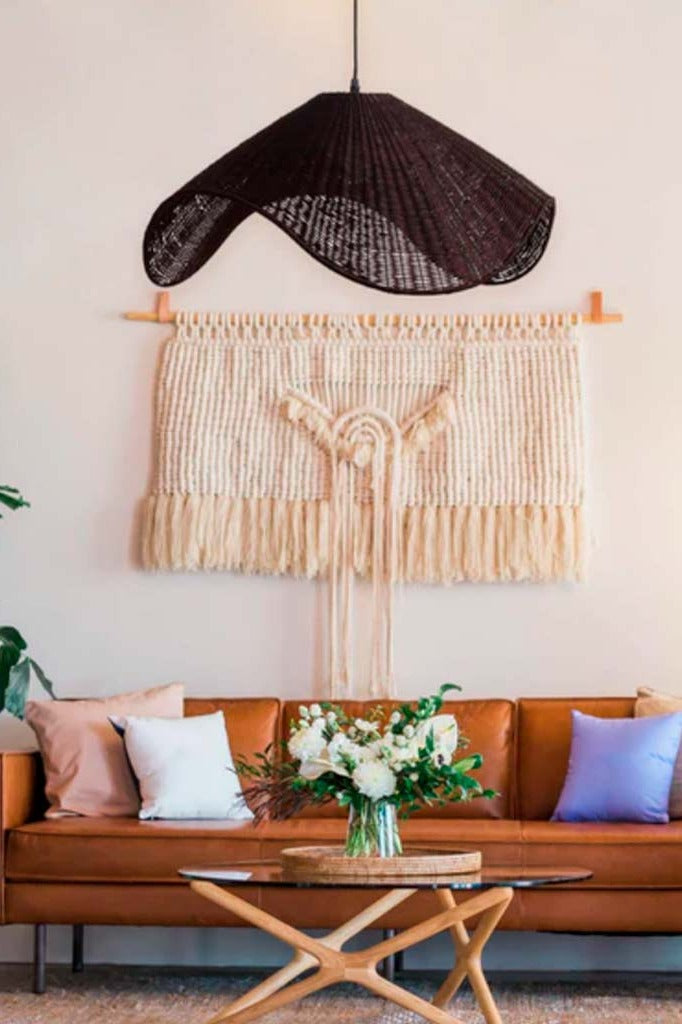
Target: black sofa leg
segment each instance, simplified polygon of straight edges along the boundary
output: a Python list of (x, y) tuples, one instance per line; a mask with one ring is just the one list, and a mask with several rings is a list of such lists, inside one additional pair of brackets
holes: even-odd
[(77, 973), (83, 972), (84, 967), (84, 925), (80, 924), (73, 925), (72, 940), (72, 972)]
[[(396, 959), (395, 955), (390, 955), (383, 961), (381, 973), (385, 979), (392, 982), (395, 978), (396, 966)], [(383, 929), (383, 940), (385, 941), (395, 937), (395, 929)]]
[(34, 925), (34, 993), (39, 994), (44, 994), (46, 989), (46, 957), (47, 935), (47, 925), (43, 923)]

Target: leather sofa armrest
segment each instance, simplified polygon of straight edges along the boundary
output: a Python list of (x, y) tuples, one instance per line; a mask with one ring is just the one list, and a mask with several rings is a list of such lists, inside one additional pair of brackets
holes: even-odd
[(2, 844), (0, 848), (0, 868), (4, 863), (5, 834), (7, 830), (35, 819), (40, 815), (43, 800), (42, 785), (42, 774), (39, 753), (30, 751), (0, 751), (0, 830), (2, 834)]
[(0, 924), (6, 923), (5, 882), (5, 865), (7, 838), (8, 831), (39, 816), (43, 802), (42, 791), (42, 772), (40, 756), (37, 752), (23, 751), (0, 751)]

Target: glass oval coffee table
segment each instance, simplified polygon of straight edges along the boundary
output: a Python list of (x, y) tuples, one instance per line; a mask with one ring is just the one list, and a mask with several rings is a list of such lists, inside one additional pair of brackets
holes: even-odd
[[(380, 877), (328, 876), (287, 871), (279, 861), (244, 861), (223, 865), (181, 868), (179, 873), (190, 882), (192, 890), (257, 928), (287, 943), (295, 952), (289, 963), (215, 1015), (208, 1024), (229, 1020), (230, 1024), (245, 1024), (294, 1001), (342, 981), (353, 982), (435, 1024), (461, 1024), (446, 1008), (466, 977), (487, 1024), (503, 1024), (481, 966), (481, 953), (518, 889), (582, 881), (591, 877), (590, 871), (559, 867), (485, 867), (475, 874)], [(362, 911), (321, 939), (312, 937), (241, 898), (233, 891), (243, 885), (300, 889), (364, 889), (383, 892)], [(449, 930), (455, 947), (455, 964), (430, 1003), (380, 975), (376, 968), (383, 960), (445, 930)], [(383, 941), (359, 951), (343, 952), (343, 944), (423, 889), (433, 891), (440, 906), (439, 912)], [(455, 893), (464, 891), (476, 893), (459, 905)], [(478, 919), (471, 934), (464, 923), (473, 917)], [(318, 968), (299, 982), (292, 983), (299, 975), (313, 968)]]

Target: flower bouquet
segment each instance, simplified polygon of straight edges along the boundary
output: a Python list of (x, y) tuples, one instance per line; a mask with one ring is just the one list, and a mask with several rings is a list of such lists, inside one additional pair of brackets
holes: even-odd
[(419, 699), (415, 704), (405, 703), (388, 714), (381, 705), (373, 707), (365, 718), (352, 718), (340, 707), (326, 702), (299, 706), (299, 717), (291, 722), (289, 737), (283, 743), (281, 753), (270, 748), (250, 762), (240, 758), (236, 769), (245, 780), (244, 794), (257, 819), (286, 819), (307, 806), (335, 800), (350, 811), (345, 853), (349, 857), (398, 856), (402, 853), (397, 817), (406, 818), (419, 808), (480, 797), (490, 798), (496, 795), (471, 774), (482, 766), (482, 756), (476, 753), (457, 756), (466, 741), (460, 736), (455, 716), (441, 713), (446, 692), (460, 688), (447, 683), (433, 696)]

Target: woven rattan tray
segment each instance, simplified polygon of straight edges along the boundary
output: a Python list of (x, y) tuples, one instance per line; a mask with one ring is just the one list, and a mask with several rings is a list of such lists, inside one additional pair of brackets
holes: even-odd
[(477, 872), (481, 867), (481, 852), (475, 851), (451, 850), (447, 851), (424, 848), (407, 848), (401, 857), (347, 857), (342, 846), (313, 846), (283, 849), (280, 855), (285, 870), (300, 874), (320, 875), (373, 876), (446, 875)]

